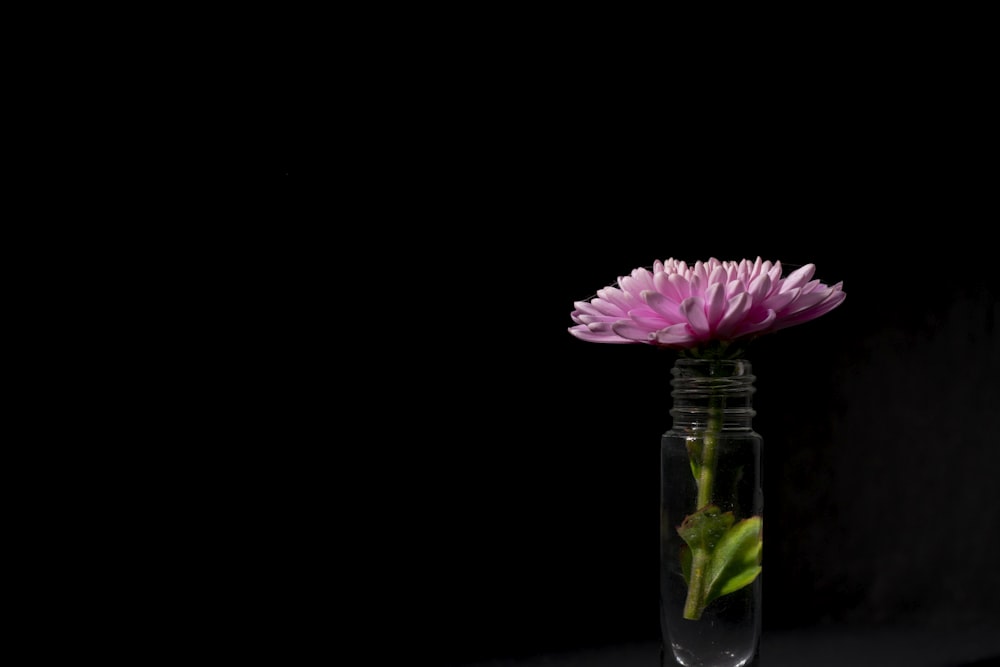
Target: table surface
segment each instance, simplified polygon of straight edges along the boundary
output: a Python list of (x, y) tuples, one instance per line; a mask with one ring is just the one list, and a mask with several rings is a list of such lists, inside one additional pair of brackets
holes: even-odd
[[(907, 630), (839, 630), (833, 629), (764, 633), (761, 643), (761, 667), (1000, 667), (1000, 628), (975, 627), (945, 631)], [(604, 648), (572, 653), (546, 655), (518, 660), (497, 660), (470, 664), (465, 667), (658, 667), (659, 644), (647, 643)]]

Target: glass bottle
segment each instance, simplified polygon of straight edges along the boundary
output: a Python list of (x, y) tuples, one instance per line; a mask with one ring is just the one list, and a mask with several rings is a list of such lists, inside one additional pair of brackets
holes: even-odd
[(752, 430), (754, 379), (749, 361), (677, 358), (672, 371), (672, 427), (661, 439), (661, 507), (660, 596), (662, 637), (661, 664), (689, 667), (738, 667), (758, 665), (761, 618), (761, 590), (762, 508), (761, 463), (762, 437)]

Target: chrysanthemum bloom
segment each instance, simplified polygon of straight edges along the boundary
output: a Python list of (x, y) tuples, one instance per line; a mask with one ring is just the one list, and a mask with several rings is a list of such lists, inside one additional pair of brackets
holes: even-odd
[(808, 264), (783, 277), (780, 262), (763, 261), (759, 256), (756, 260), (720, 261), (714, 258), (688, 266), (686, 262), (673, 259), (655, 262), (652, 269), (636, 268), (629, 276), (619, 277), (617, 285), (601, 289), (591, 300), (575, 302), (571, 318), (577, 325), (568, 329), (571, 334), (585, 341), (605, 343), (642, 343), (681, 350), (724, 349), (730, 345), (814, 319), (832, 310), (845, 300), (842, 282), (829, 286), (812, 279), (816, 265)]

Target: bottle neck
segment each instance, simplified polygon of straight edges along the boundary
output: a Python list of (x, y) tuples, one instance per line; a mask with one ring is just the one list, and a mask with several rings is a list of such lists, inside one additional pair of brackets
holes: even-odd
[(750, 430), (755, 412), (752, 407), (753, 383), (755, 379), (748, 361), (739, 359), (729, 360), (691, 359), (676, 359), (672, 372), (672, 389), (673, 406), (670, 412), (675, 430), (702, 430), (707, 428), (729, 430)]

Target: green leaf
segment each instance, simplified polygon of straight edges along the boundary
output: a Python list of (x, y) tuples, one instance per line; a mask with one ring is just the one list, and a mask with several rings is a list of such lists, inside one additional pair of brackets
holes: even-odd
[(739, 574), (734, 576), (726, 581), (726, 583), (719, 591), (716, 595), (710, 594), (710, 600), (736, 591), (751, 584), (755, 580), (762, 570), (762, 567), (758, 565), (743, 571)]
[(706, 606), (716, 598), (734, 592), (751, 584), (761, 573), (762, 533), (762, 517), (754, 516), (736, 523), (732, 512), (722, 512), (716, 505), (708, 505), (685, 518), (677, 531), (687, 544), (681, 547), (679, 555), (683, 578), (689, 587), (689, 592), (684, 617), (697, 621)]
[(755, 516), (741, 521), (730, 527), (717, 543), (712, 554), (706, 574), (706, 604), (716, 597), (734, 592), (752, 583), (761, 572), (762, 530), (762, 517)]
[(712, 552), (734, 522), (734, 515), (730, 512), (722, 513), (718, 507), (714, 505), (707, 506), (686, 517), (677, 531), (693, 551), (703, 549)]

